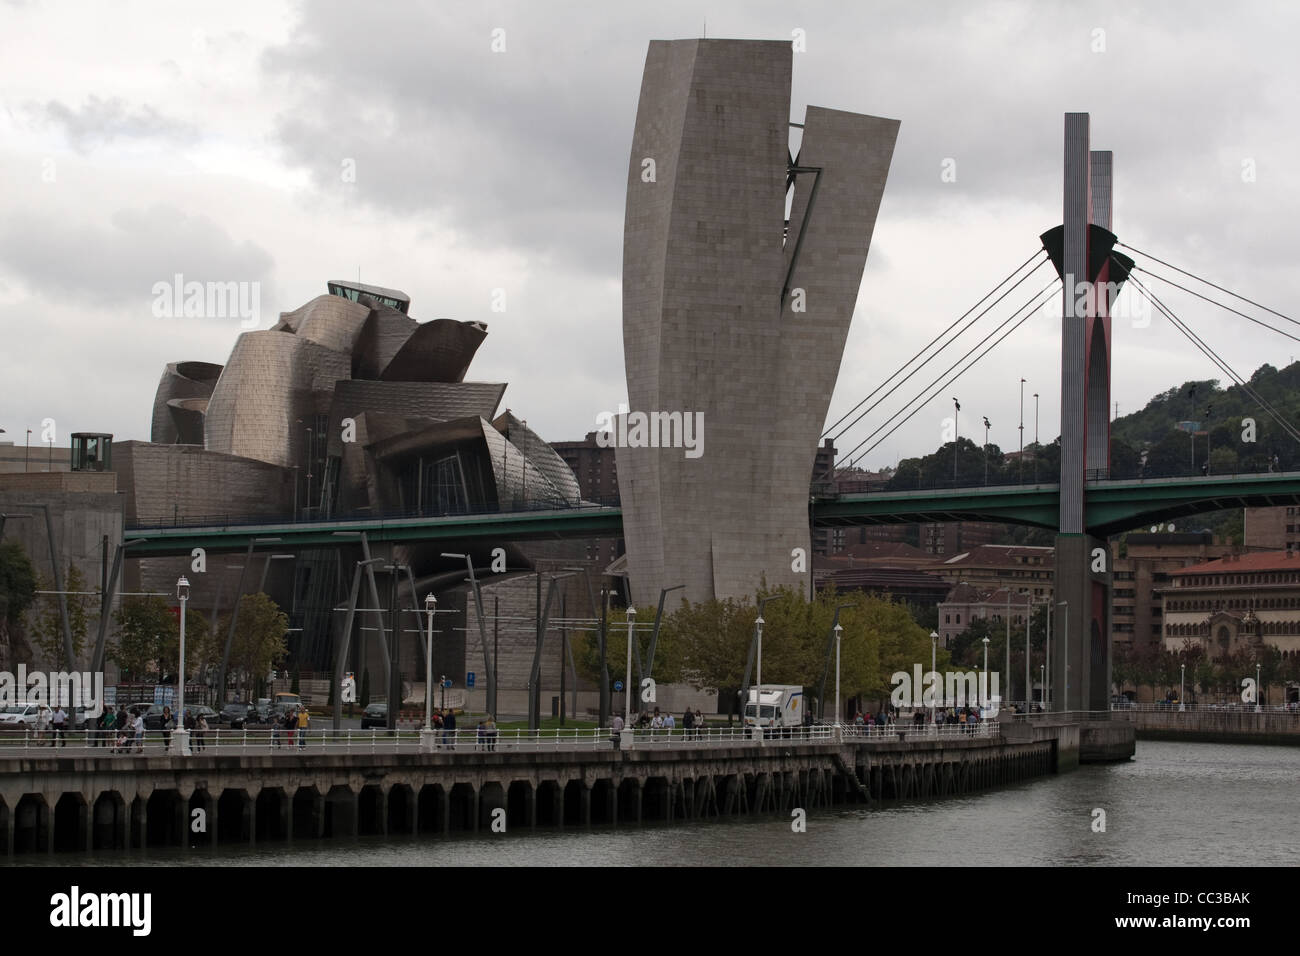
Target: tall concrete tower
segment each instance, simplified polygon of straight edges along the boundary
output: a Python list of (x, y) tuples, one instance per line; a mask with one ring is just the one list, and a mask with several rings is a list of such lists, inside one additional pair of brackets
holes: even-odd
[[(898, 121), (811, 106), (798, 124), (790, 120), (791, 42), (694, 39), (649, 44), (628, 169), (623, 272), (623, 334), (630, 411), (618, 425), (617, 465), (633, 601), (656, 601), (661, 587), (683, 585), (692, 600), (753, 595), (763, 582), (807, 588), (811, 571), (808, 492), (817, 445), (834, 387), (898, 130)], [(689, 453), (654, 425), (673, 421), (698, 423), (702, 442)], [(791, 126), (803, 126), (797, 157), (791, 152)]]

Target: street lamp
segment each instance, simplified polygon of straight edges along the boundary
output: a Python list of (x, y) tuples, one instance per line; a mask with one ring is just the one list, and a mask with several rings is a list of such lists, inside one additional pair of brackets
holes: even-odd
[(836, 623), (835, 627), (836, 651), (836, 673), (835, 706), (835, 726), (837, 733), (840, 726), (840, 654), (842, 625)]
[(177, 594), (180, 604), (179, 635), (179, 669), (176, 716), (177, 726), (172, 736), (170, 754), (184, 756), (191, 756), (187, 729), (184, 726), (185, 645), (186, 605), (190, 595), (190, 586), (188, 580), (182, 575), (177, 582)]
[(987, 487), (988, 481), (988, 468), (989, 464), (988, 449), (988, 436), (990, 427), (990, 423), (987, 416), (983, 416), (983, 422), (985, 429), (984, 456), (985, 460), (985, 470), (984, 483)]
[(1068, 600), (1059, 602), (1057, 606), (1063, 606), (1067, 609), (1064, 618), (1063, 643), (1062, 650), (1063, 674), (1063, 686), (1062, 711), (1069, 708), (1068, 687), (1068, 673), (1069, 669), (1068, 648), (1069, 615), (1068, 610)]
[(1262, 689), (1260, 681), (1261, 671), (1261, 666), (1258, 662), (1256, 668), (1257, 672), (1256, 687), (1256, 703), (1255, 712), (1258, 713), (1262, 710), (1260, 703), (1262, 695)]
[(631, 686), (632, 664), (632, 652), (633, 632), (636, 614), (636, 607), (630, 606), (626, 610), (627, 620), (627, 659), (624, 682), (625, 692), (625, 721), (624, 728), (625, 732), (631, 731), (631, 702), (632, 690)]
[(1020, 380), (1020, 404), (1019, 427), (1019, 444), (1020, 448), (1018, 461), (1019, 469), (1018, 483), (1023, 483), (1023, 452), (1024, 422), (1024, 412), (1023, 391), (1026, 380), (1023, 376)]
[(1033, 393), (1033, 397), (1035, 401), (1035, 435), (1034, 439), (1035, 455), (1035, 462), (1034, 471), (1035, 485), (1038, 480), (1037, 455), (1040, 453), (1038, 424), (1039, 418), (1039, 393)]
[[(937, 641), (939, 636), (937, 631), (932, 631), (930, 635), (932, 643), (932, 653), (931, 674), (935, 673), (936, 669)], [(930, 721), (933, 725), (936, 719), (935, 710), (935, 694), (932, 688), (930, 709), (931, 709)]]
[(988, 637), (984, 637), (982, 641), (984, 650), (984, 657), (983, 668), (984, 674), (979, 696), (982, 698), (981, 705), (987, 705), (988, 673), (988, 651), (990, 640)]
[(435, 738), (431, 722), (432, 700), (432, 661), (433, 625), (437, 602), (436, 598), (431, 591), (426, 595), (425, 604), (427, 616), (426, 667), (426, 723), (421, 735), (421, 750), (428, 751), (435, 749)]
[(958, 478), (958, 450), (959, 428), (959, 414), (961, 406), (955, 396), (953, 400), (955, 408), (954, 421), (954, 488), (957, 484)]
[(1185, 711), (1184, 695), (1185, 677), (1185, 663), (1180, 663), (1180, 683), (1179, 706), (1179, 712)]

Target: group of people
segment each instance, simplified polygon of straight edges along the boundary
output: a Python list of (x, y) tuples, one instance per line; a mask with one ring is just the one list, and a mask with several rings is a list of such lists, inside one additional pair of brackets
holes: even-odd
[(495, 720), (489, 715), (485, 721), (481, 721), (477, 726), (476, 750), (495, 751), (498, 732)]
[(307, 741), (310, 715), (306, 706), (299, 705), (295, 707), (288, 707), (279, 715), (272, 714), (271, 723), (272, 748), (281, 747), (281, 735), (286, 736), (288, 748), (294, 747), (296, 738), (298, 749), (305, 749)]
[(69, 717), (67, 710), (61, 705), (52, 711), (48, 706), (42, 705), (38, 709), (37, 717), (33, 727), (35, 740), (39, 743), (44, 744), (48, 734), (50, 746), (66, 746), (66, 730)]
[[(642, 729), (674, 731), (679, 724), (672, 712), (662, 713), (659, 707), (654, 707), (653, 712), (643, 711), (632, 720), (632, 728)], [(692, 739), (704, 729), (704, 716), (701, 710), (687, 708), (683, 714), (681, 725), (685, 739)], [(615, 714), (612, 721), (611, 727), (615, 734), (620, 733), (625, 727), (625, 721), (621, 715)]]

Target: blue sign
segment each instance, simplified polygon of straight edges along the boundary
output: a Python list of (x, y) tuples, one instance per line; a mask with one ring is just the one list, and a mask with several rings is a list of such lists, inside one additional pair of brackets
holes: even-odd
[(475, 688), (475, 672), (467, 672), (466, 680), (466, 684), (467, 688)]
[(444, 688), (451, 688), (454, 682), (450, 679), (445, 679), (443, 684)]
[(614, 682), (614, 688), (615, 692), (619, 692), (623, 690), (623, 682), (620, 680)]

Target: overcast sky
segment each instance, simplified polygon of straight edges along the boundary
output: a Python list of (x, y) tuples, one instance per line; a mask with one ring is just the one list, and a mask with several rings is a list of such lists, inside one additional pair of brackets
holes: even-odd
[[(0, 425), (17, 444), (46, 417), (56, 420), (60, 446), (77, 429), (147, 440), (153, 391), (168, 360), (224, 361), (241, 329), (239, 319), (155, 318), (153, 285), (181, 273), (187, 280), (260, 282), (261, 328), (324, 291), (327, 278), (354, 278), (407, 291), (414, 317), (487, 321), (490, 330), (468, 377), (509, 383), (504, 403), (549, 440), (579, 439), (624, 398), (620, 277), (625, 175), (647, 41), (707, 36), (787, 40), (802, 29), (807, 50), (794, 55), (793, 120), (810, 104), (901, 119), (901, 130), (829, 419), (833, 421), (1038, 247), (1037, 234), (1060, 222), (1063, 112), (1090, 111), (1093, 148), (1115, 151), (1115, 232), (1126, 241), (1288, 313), (1300, 313), (1294, 258), (1300, 213), (1297, 191), (1300, 8), (1274, 4), (1132, 3), (673, 3), (365, 4), (335, 2), (76, 3), (0, 1)], [(962, 400), (961, 434), (974, 436), (982, 415), (992, 420), (991, 442), (1016, 447), (1020, 377), (1024, 376), (1028, 441), (1037, 390), (1044, 441), (1059, 432), (1059, 310), (1041, 313), (866, 459), (871, 468), (934, 449), (954, 394)], [(1174, 383), (1221, 375), (1161, 318), (1116, 321), (1113, 395), (1124, 415)], [(1300, 354), (1296, 343), (1173, 293), (1165, 299), (1242, 373)], [(506, 290), (506, 311), (492, 312), (493, 289)], [(505, 52), (492, 52), (493, 30), (504, 30)]]

